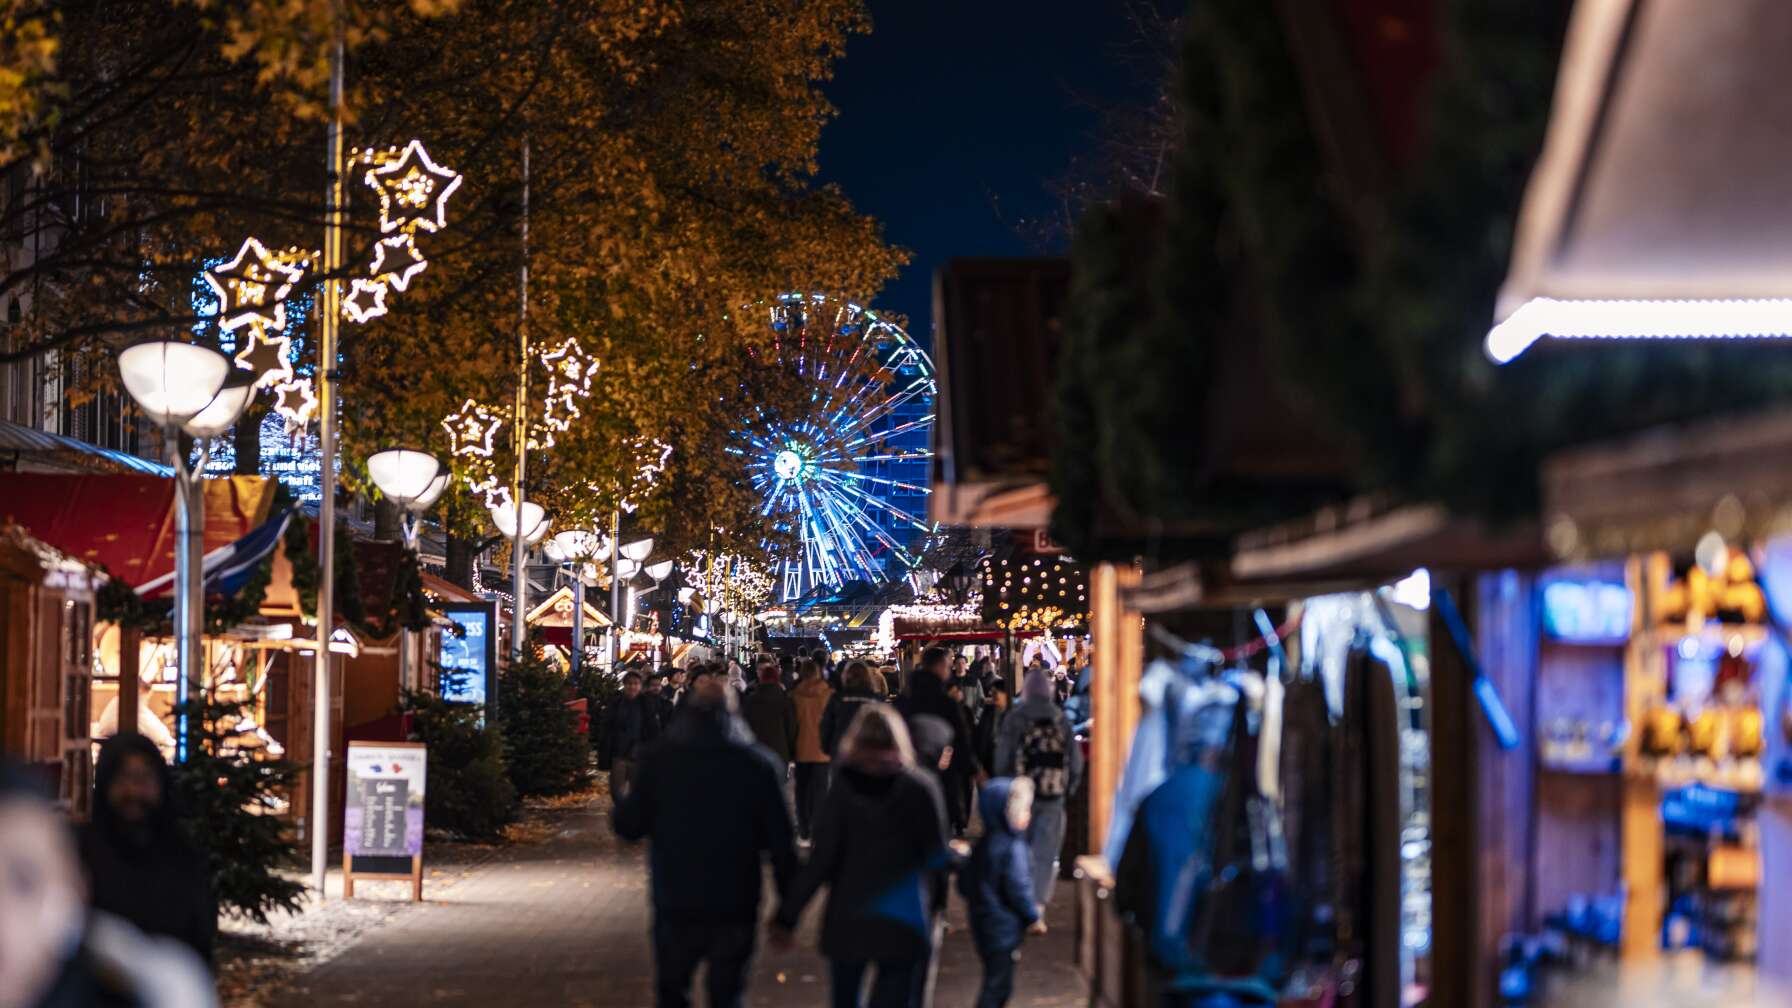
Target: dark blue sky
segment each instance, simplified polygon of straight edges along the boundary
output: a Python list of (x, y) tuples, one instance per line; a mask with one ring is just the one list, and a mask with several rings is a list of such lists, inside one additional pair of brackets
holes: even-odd
[(878, 307), (907, 314), (912, 334), (931, 344), (931, 288), (934, 271), (953, 256), (1033, 255), (1042, 251), (1015, 223), (1051, 213), (1050, 184), (1064, 175), (1098, 134), (1102, 108), (1140, 100), (1144, 88), (1124, 56), (1137, 31), (1126, 15), (1126, 0), (871, 0), (872, 34), (854, 37), (826, 90), (840, 113), (823, 134), (820, 157), (822, 178), (840, 184), (858, 208), (882, 220), (887, 240), (910, 249), (915, 259), (876, 301)]

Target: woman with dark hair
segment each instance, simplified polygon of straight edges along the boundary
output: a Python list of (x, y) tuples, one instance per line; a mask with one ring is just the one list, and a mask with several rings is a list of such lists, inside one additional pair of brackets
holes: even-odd
[(95, 769), (95, 798), (92, 819), (80, 834), (79, 852), (89, 880), (92, 907), (130, 922), (147, 935), (171, 937), (185, 944), (210, 964), (218, 916), (207, 858), (182, 836), (176, 816), (173, 777), (158, 747), (142, 735), (116, 735), (101, 746)]
[(873, 684), (873, 672), (865, 662), (855, 660), (846, 664), (841, 673), (841, 688), (830, 696), (822, 714), (818, 727), (822, 749), (832, 758), (838, 755), (840, 740), (862, 706), (885, 699)]
[[(914, 751), (903, 719), (886, 704), (861, 705), (841, 743), (838, 774), (817, 815), (814, 853), (793, 881), (774, 919), (774, 941), (786, 945), (806, 905), (824, 883), (830, 888), (821, 931), (821, 951), (831, 962), (832, 1005), (836, 1008), (906, 1008), (923, 1002), (936, 933), (935, 894), (951, 859), (943, 800), (933, 779), (916, 768)], [(875, 971), (868, 1003), (861, 997), (867, 976)]]

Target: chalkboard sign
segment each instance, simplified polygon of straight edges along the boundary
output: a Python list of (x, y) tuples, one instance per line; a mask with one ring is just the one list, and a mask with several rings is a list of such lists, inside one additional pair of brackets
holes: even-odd
[(414, 898), (421, 900), (422, 849), (428, 749), (421, 743), (352, 741), (348, 743), (346, 806), (344, 814), (344, 856), (345, 896), (353, 898), (355, 877), (411, 878)]

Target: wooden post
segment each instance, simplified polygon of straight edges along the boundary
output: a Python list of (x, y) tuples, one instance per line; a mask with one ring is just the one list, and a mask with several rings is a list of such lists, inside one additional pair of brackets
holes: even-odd
[(117, 718), (116, 734), (120, 736), (139, 734), (138, 714), (141, 701), (140, 656), (141, 633), (137, 628), (121, 623), (119, 640), (118, 663)]
[(1090, 622), (1095, 668), (1091, 697), (1093, 725), (1089, 763), (1090, 846), (1098, 851), (1104, 845), (1112, 816), (1112, 805), (1139, 715), (1138, 691), (1144, 654), (1141, 616), (1123, 605), (1120, 589), (1138, 582), (1138, 572), (1130, 566), (1123, 567), (1110, 563), (1097, 566), (1092, 573), (1090, 588)]

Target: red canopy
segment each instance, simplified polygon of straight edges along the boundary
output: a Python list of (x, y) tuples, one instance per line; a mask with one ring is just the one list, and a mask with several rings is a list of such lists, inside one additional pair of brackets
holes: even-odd
[[(36, 538), (70, 555), (103, 568), (134, 588), (172, 570), (174, 563), (174, 482), (170, 479), (147, 475), (0, 473), (0, 518), (10, 518)], [(260, 476), (205, 480), (205, 552), (234, 543), (265, 519), (272, 499), (271, 482)]]

